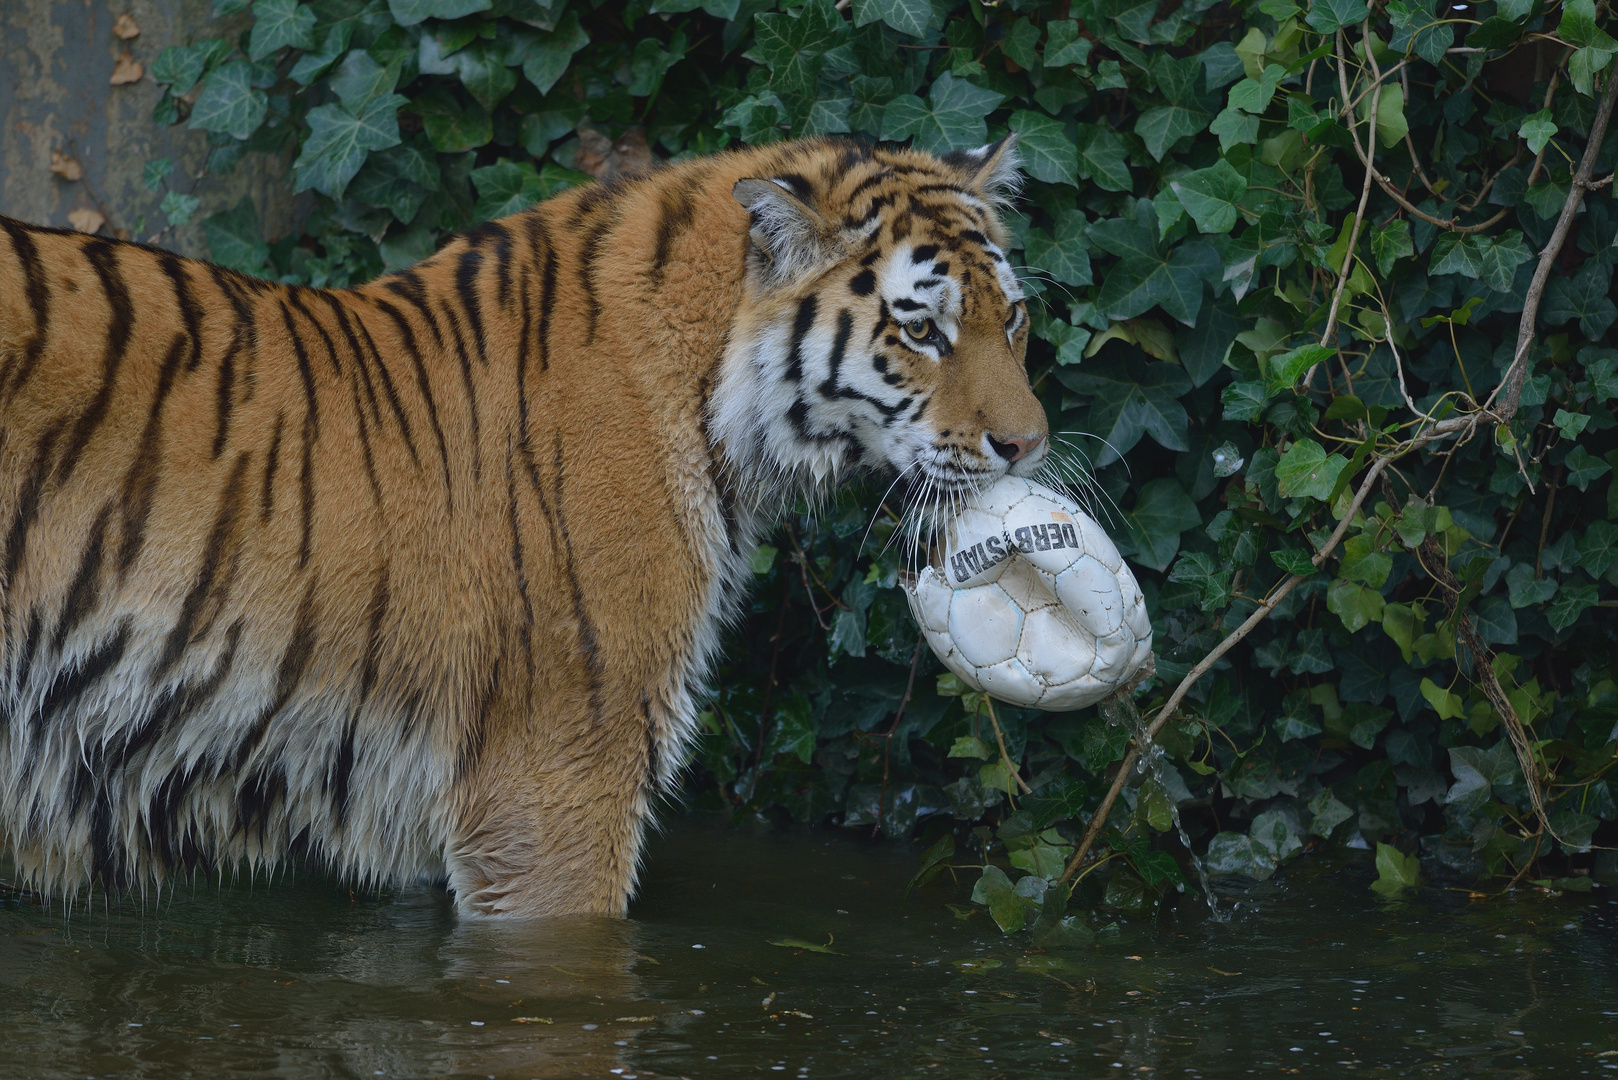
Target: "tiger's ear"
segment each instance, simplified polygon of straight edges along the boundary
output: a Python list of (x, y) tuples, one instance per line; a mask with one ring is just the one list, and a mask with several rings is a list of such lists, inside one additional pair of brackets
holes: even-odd
[(944, 155), (942, 160), (960, 171), (966, 183), (989, 201), (998, 205), (1009, 205), (1020, 190), (1024, 179), (1020, 169), (1020, 160), (1016, 150), (1018, 135), (1014, 132), (997, 142), (971, 150), (953, 151)]
[(835, 233), (824, 217), (801, 196), (788, 179), (743, 178), (733, 186), (733, 196), (748, 211), (754, 251), (762, 258), (759, 269), (767, 286), (773, 288), (800, 279), (836, 257), (837, 241)]

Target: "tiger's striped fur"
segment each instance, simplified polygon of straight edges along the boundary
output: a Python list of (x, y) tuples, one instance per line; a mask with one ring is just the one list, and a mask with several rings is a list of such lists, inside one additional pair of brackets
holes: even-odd
[(1027, 319), (994, 206), (1016, 174), (1009, 143), (940, 159), (906, 148), (815, 140), (727, 154), (574, 191), (458, 238), (416, 268), (341, 292), (272, 284), (150, 248), (0, 220), (0, 838), (27, 882), (54, 894), (165, 883), (190, 871), (269, 866), (300, 852), (361, 883), (446, 879), (463, 914), (623, 913), (632, 889), (651, 798), (679, 769), (723, 620), (736, 614), (753, 548), (785, 504), (862, 469), (897, 471), (944, 495), (1038, 464), (1046, 422), (1021, 368)]

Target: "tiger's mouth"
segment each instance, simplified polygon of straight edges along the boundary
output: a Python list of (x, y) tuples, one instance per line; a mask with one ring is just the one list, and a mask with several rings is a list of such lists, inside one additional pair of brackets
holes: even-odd
[(933, 442), (917, 453), (905, 471), (908, 488), (931, 484), (935, 491), (949, 495), (973, 493), (1007, 475), (1030, 476), (1037, 472), (1044, 462), (1049, 441), (1038, 452), (1016, 461), (996, 460), (958, 444)]
[(992, 463), (980, 460), (978, 456), (957, 445), (931, 444), (917, 455), (904, 473), (905, 485), (908, 494), (924, 501), (953, 500), (974, 494), (1003, 475), (1006, 470)]

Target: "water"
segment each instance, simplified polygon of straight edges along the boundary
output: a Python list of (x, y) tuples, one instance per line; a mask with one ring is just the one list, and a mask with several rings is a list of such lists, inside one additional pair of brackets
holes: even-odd
[[(1217, 882), (1229, 920), (1219, 924), (1189, 895), (1157, 918), (1130, 917), (1080, 951), (1030, 951), (1026, 935), (1004, 939), (980, 911), (961, 921), (945, 903), (964, 905), (969, 885), (943, 880), (902, 901), (917, 851), (822, 830), (749, 831), (711, 820), (679, 819), (654, 841), (645, 888), (628, 921), (574, 919), (529, 926), (458, 924), (441, 895), (423, 888), (377, 899), (316, 880), (199, 889), (169, 901), (72, 915), (15, 905), (0, 911), (0, 1077), (278, 1077), (917, 1078), (1346, 1076), (1559, 1078), (1618, 1074), (1618, 900), (1611, 889), (1471, 902), (1464, 892), (1431, 887), (1400, 903), (1374, 897), (1370, 861), (1305, 855), (1268, 883), (1239, 887)], [(830, 946), (832, 955), (767, 943), (789, 939)]]
[[(1166, 793), (1171, 789), (1165, 778), (1165, 751), (1152, 737), (1145, 722), (1133, 700), (1124, 696), (1110, 698), (1102, 704), (1102, 713), (1109, 723), (1117, 723), (1121, 720), (1130, 728), (1135, 745), (1140, 749), (1135, 768), (1150, 774), (1155, 783)], [(1217, 921), (1223, 921), (1225, 917), (1221, 911), (1203, 860), (1198, 854), (1182, 821), (1176, 800), (1170, 795), (1167, 801), (1172, 824), (1197, 875), (1212, 918)]]

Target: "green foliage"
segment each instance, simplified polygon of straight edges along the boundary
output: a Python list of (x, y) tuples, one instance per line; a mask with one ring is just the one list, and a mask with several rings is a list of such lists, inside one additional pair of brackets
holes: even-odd
[(1378, 843), (1375, 862), (1379, 878), (1370, 886), (1373, 890), (1387, 897), (1395, 897), (1407, 889), (1420, 885), (1419, 860), (1415, 855), (1401, 853), (1397, 848), (1385, 843)]
[[(1618, 210), (1610, 185), (1588, 192), (1545, 290), (1520, 407), (1510, 423), (1400, 457), (1343, 523), (1374, 456), (1486, 400), (1512, 359), (1529, 280), (1566, 199), (1618, 46), (1592, 0), (1553, 6), (1489, 0), (1458, 21), (1423, 0), (1201, 3), (857, 0), (841, 11), (829, 0), (257, 0), (246, 33), (167, 49), (153, 62), (158, 118), (209, 132), (215, 173), (256, 152), (287, 153), (315, 208), (304, 236), (264, 243), (248, 203), (204, 223), (216, 259), (281, 281), (340, 286), (429, 255), (447, 234), (527, 206), (610, 167), (601, 147), (637, 143), (668, 159), (810, 134), (905, 139), (940, 152), (1019, 133), (1029, 183), (1010, 225), (1033, 305), (1028, 367), (1072, 467), (1090, 470), (1097, 513), (1134, 565), (1153, 613), (1159, 677), (1141, 689), (1143, 713), (1292, 574), (1303, 581), (1196, 685), (1165, 729), (1163, 779), (1131, 782), (1072, 891), (1056, 882), (1130, 737), (1098, 716), (986, 707), (920, 647), (901, 589), (893, 510), (877, 486), (793, 515), (753, 560), (754, 596), (701, 717), (692, 795), (696, 803), (931, 838), (915, 888), (938, 889), (964, 872), (995, 923), (1054, 945), (1088, 940), (1079, 907), (1146, 910), (1187, 880), (1168, 809), (1176, 803), (1210, 872), (1264, 877), (1311, 845), (1375, 847), (1380, 889), (1452, 873), (1517, 875), (1536, 859), (1560, 882), (1591, 845), (1618, 841), (1618, 804), (1606, 778), (1618, 757), (1618, 501), (1613, 279)], [(1522, 720), (1559, 844), (1537, 824), (1529, 783), (1479, 675), (1487, 662)], [(144, 174), (173, 222), (190, 213), (188, 179), (153, 161)], [(1532, 43), (1551, 34), (1574, 47), (1552, 85), (1557, 53)], [(1363, 221), (1360, 152), (1376, 155)], [(1612, 173), (1618, 142), (1607, 140), (1595, 176)], [(1313, 557), (1341, 524), (1343, 542), (1317, 565)], [(219, 15), (246, 10), (246, 0), (217, 0)], [(1466, 629), (1495, 656), (1473, 656)]]

